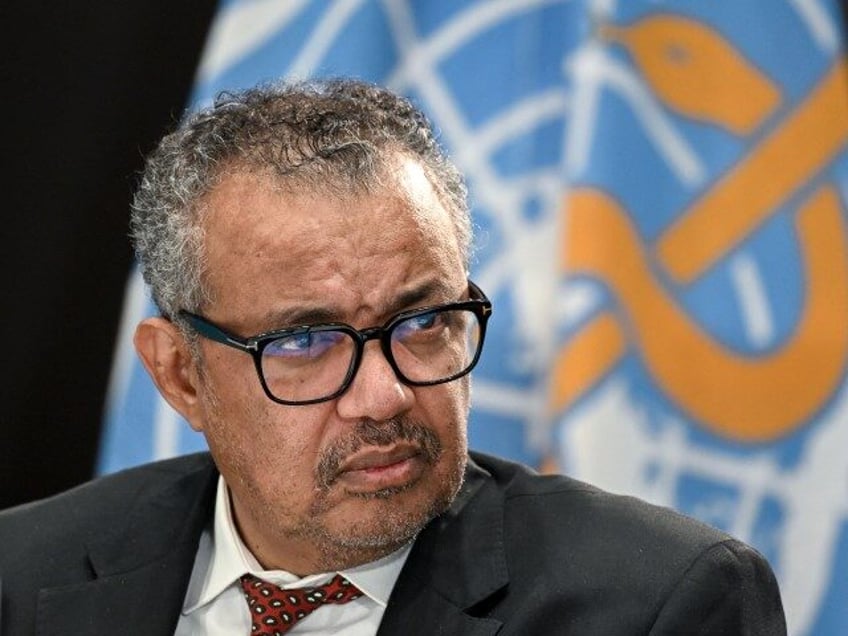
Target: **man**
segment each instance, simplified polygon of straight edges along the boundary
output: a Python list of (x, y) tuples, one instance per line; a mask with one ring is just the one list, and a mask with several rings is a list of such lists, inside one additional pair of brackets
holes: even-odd
[(563, 477), (540, 477), (515, 464), (466, 451), (470, 372), (480, 352), (492, 306), (468, 275), (470, 224), (462, 178), (437, 145), (427, 121), (407, 101), (375, 87), (349, 80), (252, 90), (220, 97), (213, 107), (190, 118), (150, 156), (134, 205), (132, 227), (137, 255), (162, 316), (141, 321), (135, 336), (136, 349), (163, 397), (206, 437), (210, 452), (133, 469), (0, 515), (2, 624), (5, 634), (548, 634), (785, 634), (780, 598), (772, 572), (760, 554), (731, 537), (668, 510), (609, 494)]

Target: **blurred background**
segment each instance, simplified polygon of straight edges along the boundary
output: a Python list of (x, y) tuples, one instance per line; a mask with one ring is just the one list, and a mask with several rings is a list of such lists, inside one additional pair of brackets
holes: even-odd
[(203, 443), (158, 397), (130, 349), (134, 323), (153, 311), (133, 264), (127, 233), (128, 205), (143, 156), (186, 110), (209, 103), (217, 91), (282, 78), (349, 75), (381, 83), (410, 96), (433, 120), (447, 149), (468, 177), (477, 234), (472, 276), (496, 304), (485, 353), (475, 375), (471, 446), (677, 508), (750, 541), (769, 558), (780, 580), (792, 634), (822, 636), (848, 634), (848, 145), (848, 103), (843, 6), (835, 0), (748, 0), (741, 2), (622, 0), (221, 0), (61, 3), (5, 2), (0, 9), (2, 37), (4, 192), (7, 201), (0, 254), (3, 362), (0, 402), (0, 508), (50, 495), (94, 476), (152, 459), (203, 448)]

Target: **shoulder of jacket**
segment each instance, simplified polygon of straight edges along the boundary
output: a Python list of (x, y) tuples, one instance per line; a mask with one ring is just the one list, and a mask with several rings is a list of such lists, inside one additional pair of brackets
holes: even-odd
[(0, 511), (0, 544), (27, 536), (34, 541), (48, 539), (51, 535), (62, 536), (75, 529), (84, 533), (87, 526), (99, 528), (121, 522), (127, 512), (140, 497), (185, 484), (189, 488), (196, 487), (205, 482), (203, 476), (214, 470), (214, 465), (208, 453), (198, 453), (145, 464), (100, 477), (53, 496)]

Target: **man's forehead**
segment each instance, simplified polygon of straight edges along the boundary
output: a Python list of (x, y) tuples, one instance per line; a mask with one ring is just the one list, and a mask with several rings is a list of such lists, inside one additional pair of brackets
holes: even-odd
[[(274, 220), (287, 222), (289, 231), (317, 231), (322, 225), (335, 224), (389, 223), (391, 227), (397, 227), (398, 213), (412, 219), (424, 236), (439, 234), (456, 234), (454, 220), (443, 204), (420, 162), (405, 155), (394, 153), (373, 182), (354, 188), (327, 181), (318, 184), (247, 167), (232, 167), (220, 176), (214, 189), (206, 195), (199, 206), (204, 233), (235, 235), (246, 241), (250, 235), (260, 237)], [(379, 214), (368, 215), (369, 208), (359, 205), (364, 200), (383, 203), (369, 211), (380, 212), (383, 207), (390, 218), (380, 218)], [(458, 237), (446, 237), (452, 244)]]

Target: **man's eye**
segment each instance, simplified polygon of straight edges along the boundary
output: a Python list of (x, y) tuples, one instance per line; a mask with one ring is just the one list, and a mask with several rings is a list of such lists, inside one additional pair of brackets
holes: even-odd
[(409, 318), (400, 323), (395, 330), (395, 338), (402, 340), (415, 337), (420, 336), (439, 329), (444, 326), (444, 319), (443, 312), (434, 311), (417, 315)]
[(262, 354), (277, 357), (302, 358), (318, 358), (336, 345), (345, 337), (343, 333), (332, 331), (324, 331), (314, 332), (306, 331), (273, 340), (264, 350)]
[(420, 330), (431, 329), (437, 322), (439, 315), (437, 312), (429, 312), (414, 317), (407, 321), (408, 324), (411, 329)]

